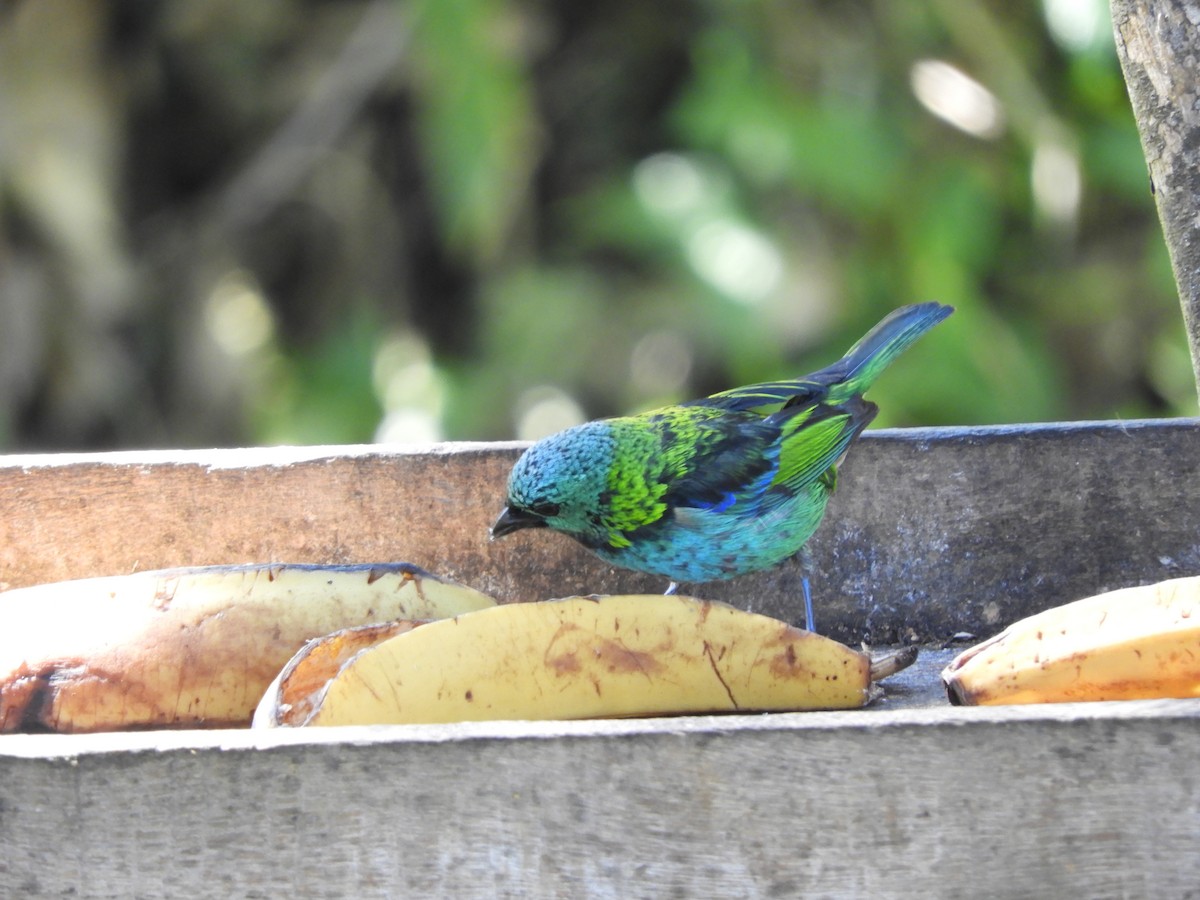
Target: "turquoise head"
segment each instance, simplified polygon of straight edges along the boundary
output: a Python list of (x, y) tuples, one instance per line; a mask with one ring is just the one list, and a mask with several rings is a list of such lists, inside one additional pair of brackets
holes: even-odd
[(546, 527), (568, 535), (592, 549), (608, 543), (610, 537), (603, 512), (609, 487), (609, 474), (616, 450), (614, 435), (606, 422), (598, 421), (577, 426), (538, 441), (519, 458), (509, 476), (505, 508), (491, 529), (492, 540), (524, 528)]

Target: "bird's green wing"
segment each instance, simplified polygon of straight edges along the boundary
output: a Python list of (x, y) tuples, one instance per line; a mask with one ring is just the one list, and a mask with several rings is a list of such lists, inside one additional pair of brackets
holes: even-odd
[(877, 406), (860, 398), (852, 398), (836, 407), (820, 406), (810, 409), (787, 408), (767, 419), (778, 421), (783, 431), (780, 447), (778, 468), (770, 485), (771, 489), (794, 493), (816, 480), (824, 477), (832, 490), (836, 476), (835, 467), (853, 441), (877, 414)]
[(789, 407), (765, 418), (749, 413), (702, 407), (674, 407), (613, 422), (618, 434), (619, 457), (609, 473), (604, 522), (612, 547), (628, 546), (630, 533), (655, 525), (680, 508), (721, 512), (732, 507), (749, 511), (783, 500), (820, 478), (833, 488), (836, 463), (877, 411), (875, 405), (857, 398), (837, 407)]

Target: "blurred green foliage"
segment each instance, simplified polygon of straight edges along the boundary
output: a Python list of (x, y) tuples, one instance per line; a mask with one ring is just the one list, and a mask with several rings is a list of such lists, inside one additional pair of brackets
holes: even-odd
[(969, 0), (807, 2), (532, 3), (527, 0), (280, 0), (93, 4), (90, 0), (17, 0), (0, 8), (0, 449), (45, 449), (534, 437), (583, 418), (642, 409), (758, 380), (798, 374), (828, 363), (895, 305), (936, 298), (959, 312), (898, 362), (873, 390), (882, 425), (957, 424), (1193, 414), (1197, 403), (1181, 318), (1103, 0), (1045, 0), (1017, 5)]

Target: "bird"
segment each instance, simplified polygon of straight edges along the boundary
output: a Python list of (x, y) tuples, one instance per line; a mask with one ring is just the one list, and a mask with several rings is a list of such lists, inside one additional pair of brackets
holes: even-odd
[[(954, 311), (952, 306), (927, 301), (893, 310), (832, 365), (799, 378), (748, 385), (639, 414), (590, 421), (545, 437), (525, 449), (508, 477), (504, 508), (489, 532), (493, 540), (523, 529), (545, 528), (569, 536), (609, 564), (669, 579), (666, 594), (674, 593), (680, 583), (695, 584), (728, 579), (772, 567), (798, 554), (819, 526), (838, 480), (838, 467), (853, 442), (876, 416), (879, 407), (862, 397), (883, 370), (904, 350)], [(806, 629), (815, 631), (810, 583), (805, 563), (802, 579)]]

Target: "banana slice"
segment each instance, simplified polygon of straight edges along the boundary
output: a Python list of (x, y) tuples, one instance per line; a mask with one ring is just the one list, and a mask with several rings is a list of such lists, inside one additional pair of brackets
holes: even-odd
[(154, 727), (215, 727), (247, 725), (267, 685), (306, 640), (349, 626), (399, 619), (435, 619), (493, 606), (494, 600), (470, 588), (435, 577), (415, 566), (402, 564), (335, 566), (281, 564), (184, 568), (46, 584), (0, 593), (0, 731), (41, 730), (72, 732)]
[(267, 696), (256, 720), (257, 724), (328, 725), (449, 722), (498, 719), (568, 719), (861, 707), (868, 701), (873, 678), (898, 670), (915, 658), (915, 650), (888, 658), (873, 669), (869, 655), (777, 620), (686, 596), (622, 595), (503, 605), (419, 626), (349, 656), (300, 716), (279, 710), (277, 699)]
[(1005, 631), (959, 654), (944, 670), (941, 676), (953, 705), (978, 705), (1164, 698), (1200, 697), (1200, 578), (1190, 577), (1104, 593), (1057, 607), (1013, 623)]

